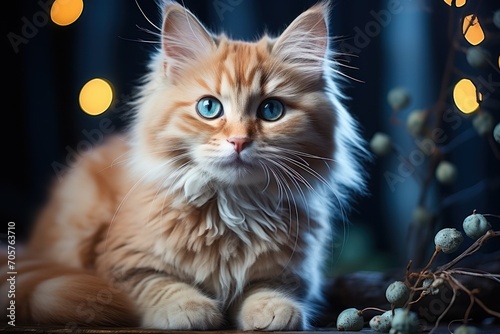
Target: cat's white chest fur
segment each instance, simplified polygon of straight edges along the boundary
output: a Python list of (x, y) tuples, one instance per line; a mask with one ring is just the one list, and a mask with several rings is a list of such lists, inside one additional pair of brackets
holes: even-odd
[(277, 276), (288, 264), (291, 270), (293, 257), (303, 252), (296, 247), (302, 242), (297, 239), (298, 218), (296, 213), (303, 210), (294, 203), (293, 209), (283, 205), (272, 191), (263, 192), (259, 187), (218, 189), (215, 196), (199, 207), (191, 207), (192, 213), (184, 216), (175, 222), (175, 224), (185, 224), (191, 234), (180, 241), (174, 233), (165, 235), (157, 239), (153, 248), (155, 254), (161, 257), (165, 264), (172, 266), (185, 274), (184, 278), (211, 290), (226, 302), (230, 302), (242, 292), (246, 284), (269, 274), (270, 271), (276, 271)]

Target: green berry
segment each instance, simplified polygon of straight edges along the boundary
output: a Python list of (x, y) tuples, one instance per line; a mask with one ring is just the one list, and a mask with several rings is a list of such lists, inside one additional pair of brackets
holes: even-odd
[(390, 137), (386, 134), (381, 132), (376, 132), (378, 133), (375, 133), (370, 142), (370, 147), (372, 151), (376, 154), (380, 156), (384, 156), (390, 153), (392, 149), (392, 145)]
[(396, 309), (391, 323), (391, 333), (396, 333), (415, 334), (419, 333), (420, 329), (420, 323), (418, 317), (416, 313), (408, 310), (402, 309)]
[(500, 143), (500, 123), (498, 123), (495, 127), (493, 131), (493, 135), (496, 142)]
[(437, 233), (434, 238), (435, 246), (442, 250), (445, 253), (451, 253), (457, 250), (463, 241), (464, 239), (462, 234), (457, 229), (453, 228), (444, 228)]
[(384, 312), (381, 316), (385, 317), (392, 321), (393, 313), (393, 311), (391, 310)]
[(488, 60), (490, 56), (488, 52), (482, 48), (478, 46), (474, 47), (469, 47), (466, 52), (466, 57), (467, 61), (472, 67), (477, 68), (482, 68), (488, 66)]
[(391, 283), (386, 290), (386, 297), (389, 303), (390, 303), (396, 307), (401, 307), (407, 302), (410, 295), (410, 290), (404, 282), (400, 281), (396, 281)]
[(410, 96), (408, 92), (405, 88), (399, 87), (390, 90), (387, 97), (388, 101), (391, 106), (393, 110), (398, 111), (403, 109), (409, 105), (410, 101)]
[(410, 133), (414, 136), (418, 136), (422, 135), (424, 128), (426, 120), (426, 113), (422, 110), (415, 110), (409, 113), (407, 120), (407, 128)]
[(422, 206), (418, 206), (413, 212), (412, 216), (412, 220), (415, 225), (425, 227), (423, 226), (428, 226), (432, 223), (433, 217), (432, 213), (424, 207)]
[(481, 112), (477, 114), (473, 120), (473, 126), (479, 135), (482, 136), (486, 135), (492, 131), (494, 125), (494, 121), (493, 117), (489, 112), (485, 111), (481, 111)]
[(463, 325), (462, 325), (455, 329), (456, 330), (452, 333), (455, 334), (476, 334), (477, 332), (476, 328), (474, 327)]
[(370, 328), (376, 332), (381, 333), (388, 333), (391, 327), (391, 317), (387, 317), (382, 315), (377, 315), (379, 316), (374, 316), (369, 322), (369, 324)]
[(340, 313), (337, 319), (337, 330), (342, 331), (359, 331), (363, 328), (364, 324), (364, 319), (360, 313), (360, 311), (355, 308), (348, 308)]
[(500, 10), (498, 10), (494, 12), (493, 18), (493, 22), (496, 27), (500, 29)]
[(465, 234), (469, 237), (473, 239), (477, 239), (484, 235), (487, 231), (491, 229), (491, 225), (483, 215), (475, 213), (465, 218), (463, 222), (463, 227)]
[(456, 179), (457, 175), (457, 170), (455, 166), (451, 163), (447, 161), (441, 161), (438, 165), (435, 172), (436, 178), (440, 183), (447, 185), (453, 184)]

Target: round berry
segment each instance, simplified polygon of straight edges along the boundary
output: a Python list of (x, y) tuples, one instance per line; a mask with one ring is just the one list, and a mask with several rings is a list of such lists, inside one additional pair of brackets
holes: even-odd
[(500, 123), (498, 123), (495, 127), (493, 131), (493, 135), (496, 142), (500, 143)]
[(410, 295), (410, 290), (404, 282), (400, 281), (396, 281), (391, 283), (386, 290), (386, 297), (389, 303), (390, 303), (396, 307), (401, 307), (407, 302)]
[(355, 308), (348, 308), (340, 313), (337, 319), (337, 330), (342, 331), (359, 331), (363, 328), (364, 324), (364, 319), (360, 313), (360, 311)]
[(472, 122), (475, 129), (480, 136), (482, 136), (486, 135), (492, 131), (494, 125), (494, 121), (493, 117), (489, 112), (485, 111), (482, 111), (476, 115), (474, 118)]
[(420, 329), (420, 325), (418, 317), (416, 313), (408, 310), (402, 309), (396, 309), (391, 323), (391, 333), (398, 333), (415, 334), (419, 333)]
[(477, 329), (474, 327), (463, 325), (460, 326), (454, 330), (453, 334), (475, 334), (477, 333)]
[(377, 315), (379, 316), (374, 316), (369, 322), (369, 324), (370, 328), (376, 332), (381, 333), (388, 333), (391, 327), (391, 323), (392, 317), (388, 317), (381, 315)]
[(488, 52), (482, 48), (478, 46), (474, 46), (476, 47), (469, 47), (466, 52), (466, 57), (467, 61), (472, 67), (477, 68), (482, 68), (488, 66), (488, 60), (490, 56)]
[(392, 149), (392, 145), (390, 137), (386, 134), (381, 132), (376, 132), (378, 133), (375, 133), (370, 142), (370, 147), (372, 151), (376, 154), (380, 156), (384, 156), (389, 154), (390, 153)]
[(440, 183), (447, 185), (453, 184), (455, 182), (457, 175), (457, 170), (455, 166), (451, 163), (447, 161), (441, 161), (438, 165), (435, 172), (436, 178)]
[(391, 310), (384, 312), (381, 316), (388, 318), (391, 322), (392, 321), (393, 313), (393, 311)]
[(410, 133), (415, 136), (420, 136), (423, 132), (426, 120), (426, 113), (422, 110), (415, 110), (409, 113), (407, 120), (407, 128)]
[(493, 17), (493, 22), (496, 27), (500, 29), (500, 10), (498, 10), (494, 12)]
[(437, 233), (434, 238), (435, 246), (441, 250), (445, 253), (451, 253), (457, 250), (463, 241), (464, 239), (462, 234), (457, 229), (453, 228), (444, 228)]
[(465, 218), (463, 222), (463, 227), (465, 234), (469, 237), (473, 239), (477, 239), (484, 235), (484, 234), (493, 227), (491, 225), (484, 216), (480, 214), (475, 213)]
[(393, 110), (398, 111), (403, 109), (409, 105), (410, 101), (410, 96), (408, 92), (405, 88), (399, 87), (390, 90), (387, 97), (388, 101), (391, 106)]
[(432, 223), (433, 217), (433, 215), (429, 210), (422, 206), (418, 206), (413, 212), (412, 217), (412, 222), (418, 226), (428, 226)]

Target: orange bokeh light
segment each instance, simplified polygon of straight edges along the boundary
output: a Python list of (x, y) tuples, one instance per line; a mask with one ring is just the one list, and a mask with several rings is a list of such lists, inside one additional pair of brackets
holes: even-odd
[(475, 46), (481, 43), (485, 39), (485, 35), (477, 16), (472, 14), (465, 17), (463, 21), (462, 31), (465, 38), (469, 43)]
[(61, 26), (66, 26), (71, 24), (77, 20), (80, 16), (83, 10), (83, 0), (55, 0), (51, 7), (50, 16), (53, 22)]
[(482, 94), (478, 91), (476, 87), (472, 81), (468, 79), (461, 79), (455, 86), (453, 92), (453, 97), (455, 104), (460, 111), (466, 114), (472, 113), (476, 111), (479, 107), (482, 100)]
[(453, 4), (457, 7), (461, 7), (465, 5), (467, 1), (468, 0), (444, 0), (444, 2), (450, 6), (454, 5)]

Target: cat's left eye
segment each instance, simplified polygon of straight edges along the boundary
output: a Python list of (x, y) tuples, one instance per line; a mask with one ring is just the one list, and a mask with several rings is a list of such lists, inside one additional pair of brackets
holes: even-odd
[(276, 99), (268, 99), (263, 102), (259, 107), (257, 115), (260, 118), (266, 121), (272, 122), (278, 120), (284, 115), (285, 111), (284, 104), (283, 106), (282, 102)]

